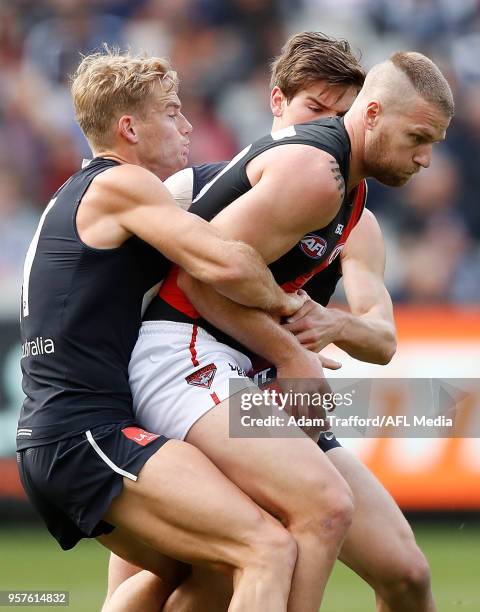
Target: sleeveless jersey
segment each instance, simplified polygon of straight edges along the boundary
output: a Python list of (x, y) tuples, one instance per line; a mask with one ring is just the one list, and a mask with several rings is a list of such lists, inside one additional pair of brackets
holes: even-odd
[[(271, 148), (288, 144), (305, 144), (325, 151), (335, 157), (346, 185), (348, 181), (350, 146), (349, 138), (341, 118), (329, 118), (296, 125), (273, 133), (248, 146), (227, 164), (206, 165), (195, 168), (193, 176), (194, 199), (190, 211), (206, 219), (210, 220), (224, 208), (251, 188), (246, 169), (248, 162)], [(366, 199), (366, 181), (362, 182), (352, 193), (346, 195), (335, 218), (326, 226), (308, 233), (290, 250), (269, 266), (277, 282), (288, 292), (292, 292), (306, 285), (315, 275), (322, 274), (322, 279), (315, 279), (315, 286), (323, 285), (321, 289), (315, 291), (315, 299), (326, 306), (341, 275), (339, 255), (351, 231), (360, 218)], [(177, 286), (178, 268), (173, 265), (158, 294), (147, 309), (144, 320), (169, 320), (196, 323), (209, 331), (219, 340), (250, 354), (248, 350), (200, 317), (186, 296)], [(293, 176), (285, 180), (295, 180)]]
[(84, 245), (77, 232), (76, 223), (77, 208), (92, 180), (100, 173), (119, 164), (112, 160), (96, 158), (70, 178), (56, 193), (44, 211), (25, 260), (21, 311), (21, 325), (23, 389), (26, 396), (22, 409), (17, 432), (17, 446), (19, 450), (52, 442), (77, 434), (97, 425), (120, 422), (132, 418), (131, 397), (128, 381), (128, 363), (136, 340), (141, 319), (141, 307), (144, 294), (165, 275), (169, 264), (159, 252), (136, 237), (132, 237), (118, 248), (98, 249)]
[[(335, 257), (332, 262), (314, 275), (303, 287), (314, 301), (324, 306), (327, 306), (335, 290), (338, 283), (342, 276), (341, 257)], [(205, 185), (211, 181), (229, 162), (226, 161), (199, 165), (191, 168), (192, 174), (192, 200), (194, 200)], [(346, 241), (345, 237), (342, 244)]]

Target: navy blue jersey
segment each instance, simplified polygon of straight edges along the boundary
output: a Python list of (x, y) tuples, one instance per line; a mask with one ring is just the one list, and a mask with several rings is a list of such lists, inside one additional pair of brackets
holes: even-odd
[(23, 281), (21, 323), (23, 389), (26, 396), (22, 409), (17, 432), (18, 449), (45, 444), (74, 435), (98, 425), (121, 422), (132, 418), (130, 389), (128, 383), (128, 363), (136, 340), (141, 319), (141, 307), (144, 294), (164, 276), (169, 263), (160, 253), (137, 237), (132, 237), (118, 248), (98, 249), (85, 245), (79, 237), (76, 226), (77, 209), (92, 180), (100, 173), (119, 164), (112, 160), (96, 158), (70, 178), (56, 193), (45, 210), (26, 257)]
[[(271, 148), (288, 144), (304, 144), (326, 151), (336, 160), (345, 183), (348, 183), (350, 151), (350, 141), (341, 118), (327, 118), (289, 127), (264, 137), (247, 147), (228, 163), (200, 166), (194, 169), (194, 199), (190, 211), (206, 219), (210, 220), (223, 209), (251, 188), (246, 169), (248, 162)], [(325, 274), (322, 290), (315, 292), (315, 298), (323, 304), (328, 302), (340, 277), (339, 256), (348, 236), (360, 217), (366, 201), (366, 184), (363, 180), (352, 193), (346, 194), (336, 216), (328, 225), (308, 233), (290, 250), (269, 266), (277, 282), (287, 291), (294, 291), (304, 286), (316, 275)], [(238, 346), (236, 342), (201, 318), (177, 286), (176, 280), (178, 269), (173, 267), (159, 292), (150, 305), (145, 315), (145, 320), (169, 320), (194, 322), (205, 328), (217, 338), (233, 346)], [(293, 176), (286, 176), (284, 180), (295, 180)], [(315, 278), (315, 286), (319, 285), (320, 279)]]

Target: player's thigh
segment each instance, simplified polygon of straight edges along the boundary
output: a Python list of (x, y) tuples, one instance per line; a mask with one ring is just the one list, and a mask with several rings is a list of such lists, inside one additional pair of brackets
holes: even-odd
[(280, 529), (275, 521), (264, 512), (219, 470), (208, 458), (192, 445), (176, 440), (170, 440), (146, 462), (141, 470), (137, 482), (125, 479), (122, 493), (114, 500), (104, 518), (109, 523), (121, 527), (152, 548), (165, 554), (191, 563), (202, 562), (239, 567), (244, 562), (245, 544), (254, 542), (257, 535), (272, 534), (272, 529)]
[(217, 465), (223, 472), (255, 501), (266, 510), (287, 521), (298, 513), (300, 498), (304, 508), (310, 499), (320, 504), (323, 498), (329, 503), (333, 496), (346, 497), (350, 494), (347, 484), (316, 444), (309, 437), (248, 438), (230, 437), (228, 399), (213, 408), (199, 419), (189, 430), (186, 440), (197, 447)]
[(354, 518), (344, 542), (339, 558), (353, 569), (365, 577), (372, 574), (377, 575), (388, 572), (391, 566), (402, 562), (402, 557), (410, 552), (410, 548), (415, 545), (414, 535), (408, 523), (393, 498), (362, 462), (353, 453), (342, 447), (329, 450), (326, 456), (349, 484), (354, 496)]

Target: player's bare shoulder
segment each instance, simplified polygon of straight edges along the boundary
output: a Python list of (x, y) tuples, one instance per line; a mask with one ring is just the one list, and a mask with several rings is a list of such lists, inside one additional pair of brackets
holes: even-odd
[(311, 227), (323, 227), (334, 217), (343, 201), (345, 194), (345, 182), (337, 162), (334, 157), (325, 151), (305, 144), (287, 144), (271, 149), (262, 155), (264, 159), (258, 161), (262, 164), (260, 178), (271, 182), (273, 191), (278, 199), (285, 200), (290, 207), (295, 203), (295, 210), (310, 220)]
[(90, 197), (95, 200), (96, 205), (104, 209), (110, 214), (117, 213), (122, 213), (127, 209), (139, 205), (160, 204), (163, 200), (170, 205), (170, 198), (162, 198), (167, 192), (166, 188), (158, 177), (147, 169), (141, 166), (133, 164), (121, 164), (104, 172), (95, 178), (90, 189)]
[(78, 234), (84, 243), (95, 248), (113, 248), (121, 246), (133, 233), (125, 226), (124, 217), (135, 213), (137, 209), (150, 206), (171, 205), (171, 201), (167, 191), (161, 180), (148, 170), (140, 166), (131, 164), (121, 164), (109, 169), (95, 177), (82, 200), (77, 213), (76, 222)]
[(351, 233), (347, 241), (346, 246), (353, 248), (363, 243), (369, 244), (383, 242), (383, 238), (381, 229), (377, 219), (373, 212), (365, 207), (360, 218)]
[(385, 244), (380, 226), (373, 212), (365, 207), (357, 224), (346, 241), (345, 247), (342, 252), (342, 261), (349, 259), (368, 262), (377, 262), (381, 267), (385, 258)]

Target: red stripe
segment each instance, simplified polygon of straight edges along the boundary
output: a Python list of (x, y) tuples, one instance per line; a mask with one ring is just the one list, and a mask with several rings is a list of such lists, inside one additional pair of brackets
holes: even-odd
[(217, 405), (221, 402), (220, 401), (216, 393), (214, 392), (210, 394), (215, 404), (216, 405)]
[(191, 341), (189, 347), (191, 355), (191, 359), (192, 363), (195, 367), (199, 365), (199, 363), (197, 359), (197, 353), (195, 347), (196, 340), (197, 336), (198, 328), (196, 324), (193, 325)]
[(346, 228), (343, 234), (342, 239), (345, 243), (349, 235), (357, 223), (360, 217), (364, 207), (365, 203), (366, 187), (366, 183), (364, 179), (358, 186), (354, 198), (354, 205), (353, 210)]
[(177, 281), (179, 269), (177, 265), (172, 265), (159, 291), (159, 296), (172, 307), (181, 312), (194, 319), (198, 319), (199, 315), (183, 291), (177, 286)]

